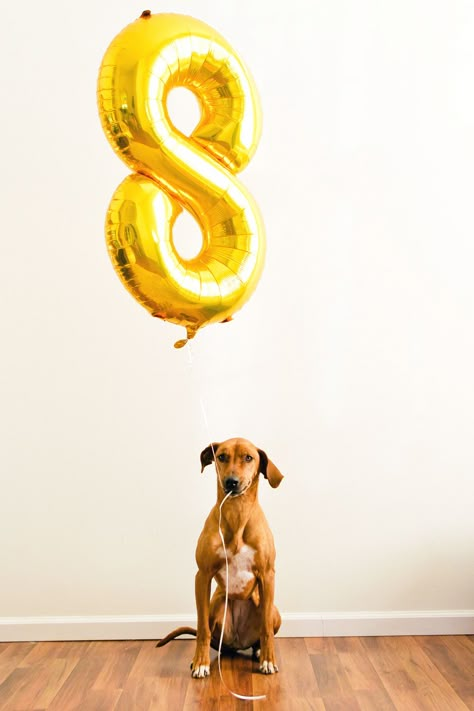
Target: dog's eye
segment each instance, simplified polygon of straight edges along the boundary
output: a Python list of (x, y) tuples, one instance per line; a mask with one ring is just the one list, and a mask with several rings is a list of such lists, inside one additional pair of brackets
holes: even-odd
[(254, 458), (250, 455), (248, 453), (245, 457), (245, 461), (247, 462), (251, 462), (253, 459)]
[(219, 454), (217, 457), (217, 459), (221, 462), (225, 462), (226, 460), (226, 455), (224, 454)]

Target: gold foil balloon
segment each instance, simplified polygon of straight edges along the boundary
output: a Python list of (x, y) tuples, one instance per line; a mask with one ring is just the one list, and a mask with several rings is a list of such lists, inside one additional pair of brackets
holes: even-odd
[[(114, 150), (134, 173), (126, 178), (117, 189), (109, 206), (106, 222), (106, 239), (114, 268), (128, 290), (153, 316), (185, 326), (189, 339), (204, 325), (228, 320), (250, 297), (259, 279), (264, 261), (265, 241), (262, 221), (253, 198), (235, 176), (249, 162), (257, 146), (261, 121), (257, 95), (253, 80), (230, 45), (209, 26), (193, 18), (175, 14), (152, 14), (146, 10), (140, 18), (128, 26), (113, 40), (104, 57), (98, 78), (98, 103), (102, 126)], [(184, 87), (194, 93), (200, 105), (201, 119), (188, 138), (172, 124), (167, 109), (167, 96), (174, 87)], [(173, 242), (173, 224), (183, 208), (192, 214), (202, 229), (202, 249), (193, 259), (182, 259)]]

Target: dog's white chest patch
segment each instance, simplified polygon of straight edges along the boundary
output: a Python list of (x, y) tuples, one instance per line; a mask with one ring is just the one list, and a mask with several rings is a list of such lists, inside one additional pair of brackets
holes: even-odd
[[(237, 595), (243, 592), (250, 582), (254, 580), (253, 563), (256, 551), (250, 546), (244, 544), (235, 555), (228, 553), (229, 579), (229, 584), (228, 591), (229, 595)], [(226, 579), (226, 568), (225, 563), (219, 571), (218, 575), (223, 585), (225, 585)], [(220, 557), (224, 558), (224, 552), (222, 548), (219, 551)]]

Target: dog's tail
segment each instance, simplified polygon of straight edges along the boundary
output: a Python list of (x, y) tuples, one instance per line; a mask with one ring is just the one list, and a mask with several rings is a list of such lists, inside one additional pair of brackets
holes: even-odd
[[(155, 647), (163, 647), (171, 641), (182, 635), (186, 634), (195, 637), (197, 636), (197, 631), (195, 628), (187, 627), (181, 627), (176, 629), (171, 632), (157, 643)], [(217, 639), (211, 638), (210, 645), (214, 650), (219, 651), (219, 640)], [(228, 645), (222, 644), (222, 652), (230, 652), (234, 651), (233, 648), (226, 646)]]
[(197, 630), (193, 628), (189, 627), (179, 627), (171, 632), (157, 643), (156, 647), (160, 647), (164, 646), (171, 641), (176, 638), (180, 636), (185, 634), (190, 635), (196, 637), (197, 635)]

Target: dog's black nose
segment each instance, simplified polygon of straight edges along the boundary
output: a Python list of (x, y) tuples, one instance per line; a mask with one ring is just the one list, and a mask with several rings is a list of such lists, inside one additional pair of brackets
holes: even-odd
[(234, 476), (230, 476), (225, 479), (224, 484), (224, 488), (226, 492), (226, 493), (235, 492), (237, 489), (239, 484), (239, 480), (235, 477)]

